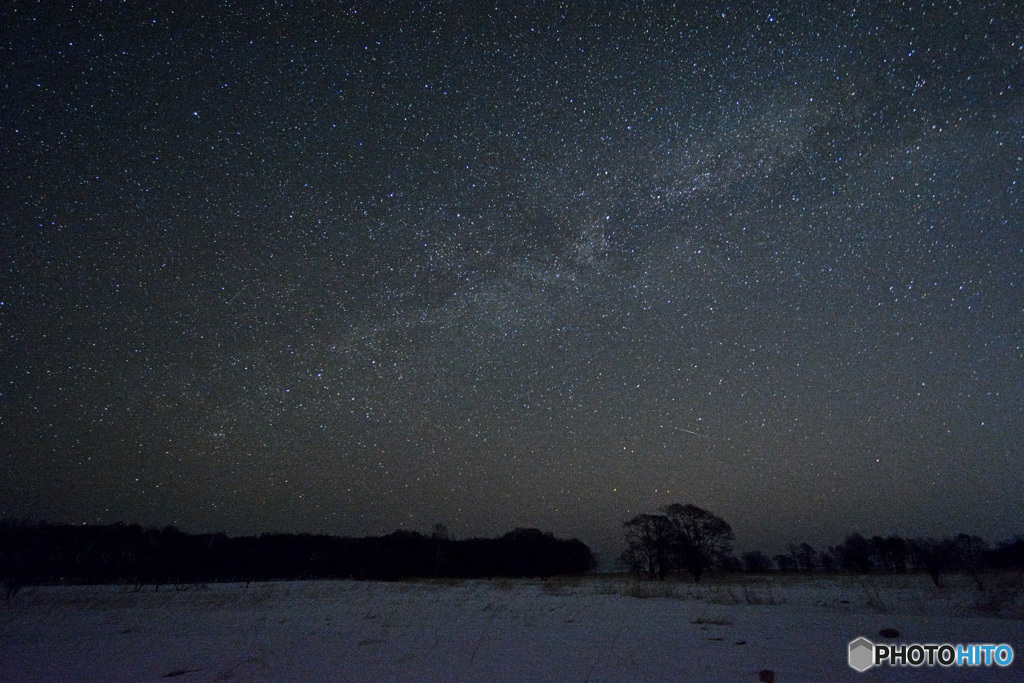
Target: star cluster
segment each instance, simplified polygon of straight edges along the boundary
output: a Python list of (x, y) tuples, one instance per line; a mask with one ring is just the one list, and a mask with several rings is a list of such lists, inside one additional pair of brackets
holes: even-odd
[(515, 526), (539, 526), (615, 552), (623, 517), (673, 501), (694, 502), (730, 520), (742, 545), (832, 540), (849, 531), (1007, 535), (1021, 531), (1024, 269), (1024, 14), (1012, 3), (826, 3), (809, 14), (800, 2), (755, 7), (614, 3), (480, 4), (355, 2), (312, 9), (174, 8), (142, 4), (52, 7), (15, 3), (1, 11), (2, 283), (0, 361), (0, 516), (88, 522), (134, 521), (237, 533), (282, 530), (364, 535), (443, 521), (458, 535), (499, 533)]

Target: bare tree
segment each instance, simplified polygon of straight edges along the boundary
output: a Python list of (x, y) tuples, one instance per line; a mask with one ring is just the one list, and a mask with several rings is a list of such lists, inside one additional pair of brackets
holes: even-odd
[(984, 569), (985, 561), (985, 556), (989, 549), (987, 542), (978, 536), (961, 533), (956, 536), (951, 545), (955, 561), (959, 568), (970, 576), (980, 591), (985, 589), (980, 575)]
[(950, 539), (937, 540), (928, 538), (918, 538), (911, 541), (909, 545), (909, 552), (917, 568), (926, 570), (936, 587), (942, 587), (942, 574), (950, 569), (952, 563), (954, 550)]
[(651, 578), (664, 579), (669, 567), (669, 558), (671, 538), (671, 529), (668, 518), (662, 515), (640, 514), (625, 523), (627, 548), (623, 556), (626, 563), (633, 571), (646, 574)]
[(827, 573), (831, 573), (835, 570), (838, 563), (834, 553), (834, 549), (831, 548), (820, 552), (819, 555), (822, 570)]
[(434, 547), (434, 577), (440, 576), (442, 561), (442, 548), (447, 542), (451, 540), (448, 526), (441, 522), (434, 524), (430, 537)]
[(864, 574), (870, 573), (874, 567), (873, 548), (870, 542), (858, 533), (852, 533), (842, 543), (831, 549), (840, 562), (843, 569)]
[(891, 535), (884, 538), (877, 536), (872, 537), (871, 542), (875, 555), (885, 571), (903, 572), (907, 571), (907, 564), (909, 552), (906, 540), (896, 535)]
[(807, 572), (811, 572), (816, 569), (818, 553), (808, 543), (804, 542), (791, 550), (797, 563), (798, 571)]
[(798, 545), (791, 543), (786, 546), (793, 563), (793, 568), (799, 572), (812, 572), (816, 567), (817, 552), (808, 543), (804, 542)]
[(796, 566), (795, 561), (790, 554), (778, 553), (774, 558), (779, 570), (784, 573), (794, 571)]
[(713, 513), (691, 504), (683, 505), (676, 503), (660, 508), (670, 524), (671, 536), (670, 552), (676, 567), (680, 570), (684, 568), (691, 573), (695, 582), (699, 581), (703, 571), (715, 561), (730, 553), (734, 535), (729, 524)]
[(742, 559), (745, 570), (750, 573), (767, 573), (771, 568), (771, 561), (762, 551), (747, 551), (742, 554)]

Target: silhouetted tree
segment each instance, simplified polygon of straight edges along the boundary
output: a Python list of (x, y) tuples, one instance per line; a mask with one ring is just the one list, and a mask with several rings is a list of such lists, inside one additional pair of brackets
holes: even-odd
[(771, 561), (762, 551), (748, 551), (741, 554), (745, 571), (752, 573), (768, 573), (771, 569)]
[(499, 539), (500, 557), (508, 574), (515, 577), (541, 576), (546, 577), (551, 574), (551, 562), (554, 558), (552, 552), (555, 541), (553, 535), (534, 528), (518, 528), (507, 533)]
[(985, 559), (989, 549), (987, 542), (978, 536), (961, 533), (956, 536), (952, 543), (952, 550), (957, 568), (970, 576), (979, 590), (985, 590), (981, 578), (985, 566)]
[(838, 564), (832, 548), (819, 553), (819, 559), (823, 571), (827, 573), (831, 573), (835, 571)]
[(895, 572), (906, 572), (908, 565), (908, 549), (906, 541), (899, 536), (891, 535), (884, 538), (877, 536), (872, 537), (871, 543), (874, 556), (880, 564), (884, 571)]
[(31, 551), (29, 547), (31, 536), (30, 523), (19, 520), (1, 520), (0, 525), (0, 581), (5, 595), (5, 599), (9, 599), (19, 592), (33, 573)]
[(948, 539), (940, 540), (921, 538), (916, 538), (909, 545), (909, 552), (916, 567), (925, 569), (936, 587), (942, 587), (941, 574), (950, 570), (953, 559), (953, 551), (952, 542)]
[(663, 515), (641, 514), (624, 523), (627, 547), (623, 555), (624, 562), (631, 570), (640, 573), (646, 573), (649, 578), (664, 579), (669, 568), (670, 549), (672, 529), (668, 518)]
[(1014, 569), (1019, 570), (1024, 570), (1024, 536), (1018, 536), (1014, 538), (999, 542), (988, 554), (988, 561), (990, 565), (996, 568), (1006, 570)]
[(744, 569), (744, 565), (742, 561), (734, 555), (730, 554), (722, 555), (718, 560), (718, 565), (723, 571), (730, 572), (742, 572)]
[(781, 572), (790, 572), (795, 570), (796, 566), (795, 561), (791, 555), (779, 553), (775, 557), (775, 562)]
[(434, 576), (440, 576), (442, 560), (442, 551), (445, 545), (450, 539), (449, 528), (444, 524), (439, 522), (434, 525), (430, 537), (433, 542), (434, 550)]
[(843, 569), (864, 574), (869, 573), (874, 567), (872, 544), (859, 533), (852, 533), (842, 543), (834, 547), (833, 551)]
[(690, 572), (695, 582), (699, 581), (703, 572), (714, 563), (730, 553), (734, 536), (730, 526), (725, 520), (710, 512), (692, 504), (683, 505), (676, 503), (660, 508), (670, 524), (670, 553), (678, 568), (684, 568)]
[(793, 560), (795, 569), (804, 572), (812, 572), (816, 567), (816, 561), (817, 553), (808, 543), (804, 542), (799, 545), (790, 544), (787, 548)]

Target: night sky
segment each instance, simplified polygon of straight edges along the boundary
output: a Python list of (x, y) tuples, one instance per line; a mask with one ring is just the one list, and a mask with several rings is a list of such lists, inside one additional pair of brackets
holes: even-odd
[(128, 522), (234, 534), (279, 531), (364, 535), (444, 524), (459, 538), (530, 526), (580, 538), (606, 556), (622, 549), (622, 520), (672, 502), (697, 503), (731, 522), (740, 548), (773, 550), (788, 541), (834, 544), (849, 532), (920, 535), (970, 532), (998, 541), (1024, 529), (1024, 12), (1006, 2), (749, 3), (322, 3), (295, 8), (126, 3), (4, 3), (0, 19), (0, 516), (77, 523)]

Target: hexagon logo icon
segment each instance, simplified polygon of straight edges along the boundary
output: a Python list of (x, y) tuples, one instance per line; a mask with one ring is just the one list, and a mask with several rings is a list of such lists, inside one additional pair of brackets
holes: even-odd
[(859, 672), (863, 672), (873, 666), (874, 652), (874, 644), (870, 641), (863, 637), (860, 637), (849, 643), (848, 664), (851, 667)]

